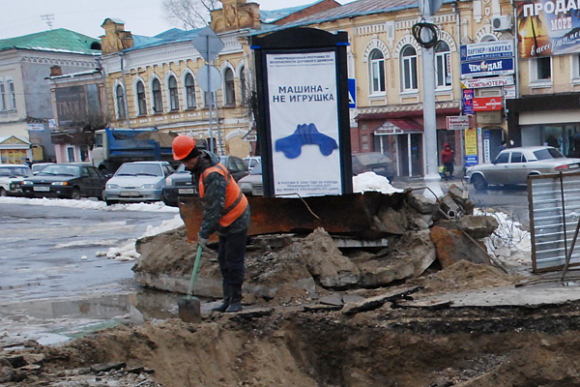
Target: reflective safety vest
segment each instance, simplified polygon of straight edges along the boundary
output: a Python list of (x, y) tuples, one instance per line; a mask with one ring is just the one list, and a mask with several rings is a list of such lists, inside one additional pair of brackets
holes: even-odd
[(216, 172), (224, 176), (226, 183), (226, 196), (225, 205), (220, 222), (221, 227), (227, 227), (237, 219), (244, 211), (248, 205), (247, 199), (227, 169), (220, 163), (215, 165), (206, 169), (200, 177), (199, 190), (200, 198), (203, 198), (205, 189), (204, 184), (206, 178), (211, 172)]

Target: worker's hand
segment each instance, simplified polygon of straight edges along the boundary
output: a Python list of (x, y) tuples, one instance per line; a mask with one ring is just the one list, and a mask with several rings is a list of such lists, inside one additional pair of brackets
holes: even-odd
[(206, 248), (209, 241), (209, 239), (208, 238), (204, 238), (200, 235), (198, 235), (197, 244), (203, 248), (205, 249)]

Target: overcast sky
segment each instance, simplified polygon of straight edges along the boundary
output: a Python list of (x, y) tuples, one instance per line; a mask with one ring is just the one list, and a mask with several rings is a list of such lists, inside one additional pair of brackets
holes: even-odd
[[(175, 27), (165, 20), (162, 5), (162, 0), (73, 0), (3, 0), (0, 15), (0, 39), (20, 36), (43, 31), (49, 29), (47, 23), (42, 19), (42, 15), (53, 14), (52, 28), (64, 28), (96, 38), (104, 33), (100, 26), (107, 17), (116, 18), (126, 21), (125, 28), (134, 34), (139, 35), (152, 36), (169, 29)], [(263, 10), (272, 10), (314, 3), (317, 0), (255, 0)], [(353, 0), (336, 0), (340, 3), (344, 4)]]

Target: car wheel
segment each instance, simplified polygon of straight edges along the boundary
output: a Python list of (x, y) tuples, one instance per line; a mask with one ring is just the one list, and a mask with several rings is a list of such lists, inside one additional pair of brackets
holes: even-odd
[(116, 201), (106, 200), (105, 201), (107, 206), (113, 205), (117, 203)]
[(78, 188), (74, 188), (72, 193), (71, 195), (71, 199), (76, 200), (80, 200), (81, 196), (81, 193), (79, 189)]
[(487, 189), (488, 184), (483, 176), (479, 175), (476, 175), (472, 176), (471, 180), (474, 187), (477, 191), (479, 191)]
[(106, 199), (105, 190), (102, 191), (100, 196), (97, 196), (97, 199), (101, 201), (105, 201)]
[(6, 190), (4, 188), (0, 187), (0, 197), (6, 197), (7, 195)]

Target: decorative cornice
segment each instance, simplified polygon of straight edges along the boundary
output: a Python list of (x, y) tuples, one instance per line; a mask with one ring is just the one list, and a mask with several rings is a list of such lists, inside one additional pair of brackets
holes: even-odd
[[(423, 110), (423, 103), (418, 104), (402, 105), (395, 105), (379, 107), (359, 108), (357, 114), (378, 114), (383, 113), (404, 112), (419, 111)], [(436, 103), (436, 109), (441, 109), (460, 108), (460, 101), (452, 101), (450, 102), (442, 102)]]

